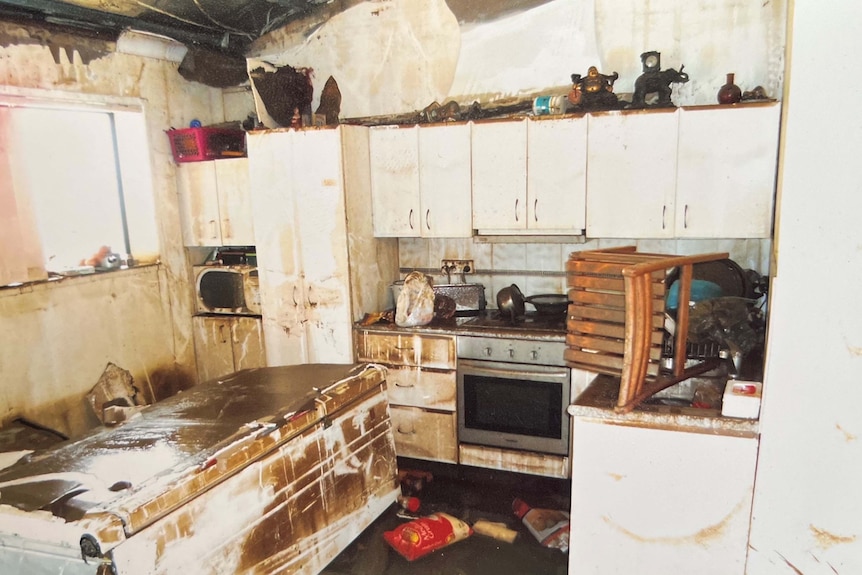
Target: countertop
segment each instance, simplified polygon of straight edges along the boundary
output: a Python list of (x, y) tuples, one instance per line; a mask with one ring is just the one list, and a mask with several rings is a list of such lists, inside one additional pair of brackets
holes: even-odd
[(449, 335), (458, 336), (481, 336), (495, 338), (524, 339), (564, 342), (566, 337), (565, 318), (551, 326), (534, 323), (535, 316), (529, 314), (513, 323), (499, 319), (497, 310), (485, 310), (478, 315), (457, 317), (446, 319), (435, 319), (424, 326), (402, 327), (390, 322), (383, 321), (364, 326), (361, 322), (354, 323), (354, 329), (390, 333)]
[(618, 379), (605, 375), (598, 375), (568, 408), (568, 412), (573, 416), (601, 420), (610, 424), (647, 427), (678, 431), (746, 437), (756, 437), (759, 433), (759, 421), (721, 416), (720, 409), (709, 409), (642, 404), (629, 413), (617, 413), (614, 409), (618, 395), (619, 385)]

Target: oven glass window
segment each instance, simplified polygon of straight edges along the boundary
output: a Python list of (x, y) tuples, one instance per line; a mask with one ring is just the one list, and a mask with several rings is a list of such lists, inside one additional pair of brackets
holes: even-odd
[(527, 381), (485, 376), (468, 375), (464, 376), (464, 414), (466, 427), (488, 431), (558, 439), (562, 436), (562, 420), (560, 410), (563, 388), (559, 383)]

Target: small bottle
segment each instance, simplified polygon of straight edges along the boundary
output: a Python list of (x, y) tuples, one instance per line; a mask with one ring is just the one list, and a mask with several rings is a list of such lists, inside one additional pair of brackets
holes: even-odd
[(726, 83), (722, 86), (718, 92), (717, 99), (720, 104), (731, 104), (738, 103), (741, 99), (742, 95), (741, 90), (734, 82), (735, 77), (734, 73), (728, 73), (726, 77)]

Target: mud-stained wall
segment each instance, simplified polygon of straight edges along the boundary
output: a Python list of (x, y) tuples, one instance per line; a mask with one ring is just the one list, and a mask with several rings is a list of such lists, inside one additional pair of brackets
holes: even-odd
[(173, 160), (165, 129), (185, 126), (195, 117), (205, 124), (226, 121), (224, 109), (222, 91), (184, 80), (177, 72), (178, 63), (114, 53), (114, 43), (52, 34), (35, 28), (0, 23), (0, 90), (8, 92), (38, 90), (57, 95), (69, 94), (140, 99), (145, 113), (151, 152), (156, 212), (162, 265), (144, 270), (111, 272), (111, 277), (71, 278), (55, 283), (28, 288), (8, 288), (0, 292), (0, 422), (22, 415), (75, 435), (89, 423), (81, 398), (96, 384), (108, 361), (130, 371), (144, 392), (160, 397), (194, 383), (194, 355), (191, 324), (192, 306), (185, 252), (182, 246)]
[(573, 73), (585, 74), (593, 64), (606, 73), (619, 72), (616, 93), (631, 93), (642, 68), (640, 53), (652, 50), (661, 52), (662, 69), (684, 65), (692, 80), (674, 88), (674, 102), (685, 105), (712, 104), (728, 73), (735, 73), (736, 84), (748, 91), (761, 84), (770, 96), (779, 97), (783, 83), (786, 1), (752, 2), (746, 0), (710, 1), (653, 0), (649, 2), (606, 0), (523, 0), (518, 2), (446, 0), (381, 0), (357, 3), (324, 23), (298, 21), (257, 41), (248, 56), (272, 63), (314, 68), (315, 108), (324, 82), (331, 74), (336, 80), (342, 95), (342, 118), (419, 111), (436, 100), (441, 103), (454, 99), (464, 104), (526, 98), (545, 93), (567, 93)]

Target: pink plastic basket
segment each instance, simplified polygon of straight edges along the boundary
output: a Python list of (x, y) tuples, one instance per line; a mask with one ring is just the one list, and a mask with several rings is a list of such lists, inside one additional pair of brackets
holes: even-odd
[(245, 132), (241, 130), (199, 127), (201, 128), (192, 128), (168, 130), (174, 160), (178, 163), (202, 161), (234, 157), (241, 157), (246, 155), (245, 140)]

